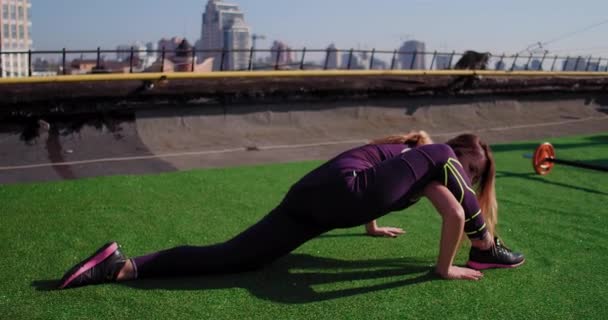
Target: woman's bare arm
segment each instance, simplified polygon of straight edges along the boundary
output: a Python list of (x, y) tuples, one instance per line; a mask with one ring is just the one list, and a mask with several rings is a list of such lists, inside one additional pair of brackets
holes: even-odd
[(440, 246), (438, 259), (436, 267), (436, 272), (442, 277), (448, 279), (457, 279), (478, 280), (482, 278), (483, 274), (479, 271), (468, 268), (458, 267), (453, 265), (454, 258), (458, 250), (464, 227), (464, 210), (460, 204), (448, 189), (439, 183), (433, 181), (426, 186), (424, 190), (424, 194), (432, 203), (442, 217), (442, 222)]

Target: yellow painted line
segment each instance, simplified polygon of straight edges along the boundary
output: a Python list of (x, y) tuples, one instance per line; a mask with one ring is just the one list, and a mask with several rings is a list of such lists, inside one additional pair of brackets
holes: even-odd
[(501, 71), (479, 70), (298, 70), (296, 71), (233, 71), (198, 73), (143, 73), (121, 74), (98, 74), (76, 75), (62, 75), (46, 77), (0, 78), (0, 84), (58, 83), (69, 82), (121, 81), (175, 79), (218, 79), (241, 78), (247, 79), (274, 78), (339, 77), (350, 77), (409, 76), (469, 76), (474, 75), (498, 77), (591, 77), (595, 78), (608, 77), (608, 72), (583, 72), (579, 71), (565, 72), (537, 71)]

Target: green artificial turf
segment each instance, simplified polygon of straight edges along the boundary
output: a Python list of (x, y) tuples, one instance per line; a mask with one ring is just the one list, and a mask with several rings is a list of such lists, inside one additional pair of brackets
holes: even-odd
[[(260, 271), (234, 275), (142, 281), (120, 284), (102, 285), (62, 291), (49, 290), (69, 267), (91, 253), (108, 240), (118, 240), (130, 257), (181, 244), (209, 244), (225, 240), (258, 220), (278, 203), (291, 184), (320, 162), (308, 162), (223, 169), (215, 169), (142, 176), (117, 176), (61, 182), (0, 186), (0, 318), (5, 319), (255, 319), (604, 319), (607, 313), (608, 279), (608, 176), (604, 173), (558, 165), (549, 176), (541, 177), (533, 174), (529, 160), (521, 155), (532, 152), (539, 141), (493, 146), (498, 168), (497, 190), (500, 208), (500, 234), (509, 246), (526, 254), (527, 262), (516, 270), (486, 270), (484, 279), (478, 282), (441, 280), (429, 274), (437, 253), (440, 219), (426, 200), (404, 212), (394, 213), (380, 219), (380, 224), (404, 227), (408, 234), (395, 239), (365, 237), (362, 227), (335, 231), (308, 242), (293, 253)], [(559, 157), (608, 165), (608, 134), (553, 140)], [(467, 250), (463, 248), (457, 257), (457, 263), (465, 263)]]

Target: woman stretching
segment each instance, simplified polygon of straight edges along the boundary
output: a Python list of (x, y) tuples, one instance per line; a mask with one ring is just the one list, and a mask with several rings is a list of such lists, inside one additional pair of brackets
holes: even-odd
[[(400, 230), (376, 227), (375, 219), (391, 212), (404, 209), (414, 204), (423, 196), (428, 198), (442, 217), (441, 237), (435, 273), (446, 279), (460, 279), (479, 280), (483, 275), (480, 269), (517, 267), (525, 261), (523, 255), (508, 250), (495, 235), (494, 228), (497, 221), (497, 206), (494, 186), (495, 178), (495, 164), (490, 148), (475, 135), (468, 134), (458, 136), (444, 144), (433, 144), (426, 132), (420, 131), (373, 141), (369, 144), (346, 151), (307, 174), (292, 186), (280, 204), (261, 220), (231, 240), (210, 246), (182, 246), (130, 259), (122, 254), (116, 242), (108, 243), (66, 273), (58, 287), (67, 288), (109, 282), (161, 277), (243, 272), (259, 268), (289, 253), (307, 241), (333, 229), (366, 225), (369, 234), (395, 236)], [(466, 268), (455, 266), (453, 261), (464, 234), (472, 243)]]

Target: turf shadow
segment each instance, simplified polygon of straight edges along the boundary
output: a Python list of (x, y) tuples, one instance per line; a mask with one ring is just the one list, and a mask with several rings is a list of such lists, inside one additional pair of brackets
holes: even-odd
[(38, 291), (51, 291), (56, 290), (59, 285), (60, 280), (36, 280), (31, 283), (31, 285)]
[[(401, 259), (358, 260), (354, 261), (334, 259), (301, 254), (290, 254), (262, 270), (237, 274), (165, 279), (148, 279), (124, 283), (123, 285), (142, 290), (211, 290), (237, 288), (247, 289), (252, 295), (264, 300), (288, 304), (299, 304), (336, 299), (431, 281), (439, 278), (432, 271), (431, 262)], [(321, 286), (341, 282), (354, 282), (363, 280), (384, 279), (388, 279), (377, 284), (326, 291), (317, 291), (313, 286)]]
[(608, 167), (608, 159), (594, 159), (592, 160), (585, 160), (584, 162), (589, 164), (599, 166)]
[(562, 187), (590, 193), (599, 195), (608, 196), (608, 193), (607, 193), (593, 189), (565, 183), (552, 181), (541, 177), (534, 173), (516, 173), (501, 171), (496, 171), (496, 177), (499, 178), (505, 177), (510, 178), (518, 178), (541, 183), (549, 184)]

